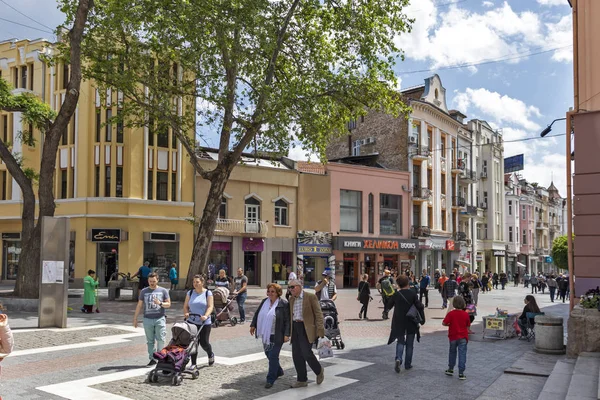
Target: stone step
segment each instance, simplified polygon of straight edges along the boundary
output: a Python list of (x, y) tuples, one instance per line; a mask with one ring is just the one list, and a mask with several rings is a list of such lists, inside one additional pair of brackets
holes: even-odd
[(579, 355), (576, 361), (572, 376), (567, 393), (566, 400), (596, 400), (600, 399), (599, 393), (600, 365), (600, 353), (592, 353), (584, 352)]
[(574, 359), (567, 359), (563, 360), (560, 360), (556, 363), (541, 392), (537, 400), (564, 400), (567, 395), (569, 386), (575, 366), (576, 360)]

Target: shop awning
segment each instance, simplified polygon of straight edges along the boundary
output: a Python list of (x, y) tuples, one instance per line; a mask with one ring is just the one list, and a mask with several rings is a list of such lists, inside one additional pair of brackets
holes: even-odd
[(464, 260), (456, 260), (456, 262), (462, 264), (471, 266), (470, 265), (472, 264), (468, 261)]
[(517, 261), (517, 263), (516, 263), (518, 267), (524, 268), (527, 266), (522, 263)]

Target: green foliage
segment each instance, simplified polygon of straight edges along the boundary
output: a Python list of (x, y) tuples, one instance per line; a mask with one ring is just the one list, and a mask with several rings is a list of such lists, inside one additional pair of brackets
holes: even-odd
[[(568, 249), (567, 236), (563, 235), (554, 239), (552, 246), (551, 254), (553, 258), (554, 263), (558, 268), (563, 269), (568, 269)], [(573, 246), (574, 244), (575, 235), (573, 235)]]
[[(325, 157), (325, 148), (333, 135), (346, 133), (346, 122), (374, 108), (400, 117), (408, 111), (394, 88), (397, 82), (393, 71), (395, 60), (403, 54), (395, 45), (396, 36), (410, 30), (411, 22), (402, 11), (409, 0), (278, 0), (253, 0), (233, 1), (211, 0), (106, 0), (95, 5), (83, 43), (85, 63), (84, 76), (94, 80), (100, 88), (118, 88), (126, 98), (120, 114), (128, 126), (148, 126), (161, 132), (168, 126), (189, 145), (188, 152), (197, 145), (193, 132), (199, 127), (218, 131), (221, 136), (220, 149), (227, 150), (248, 146), (255, 136), (259, 150), (285, 153), (296, 139), (308, 150)], [(76, 4), (74, 0), (61, 0), (60, 4), (67, 17), (67, 24), (71, 22)], [(174, 63), (184, 74), (174, 74)], [(183, 98), (183, 104), (174, 103), (175, 98)], [(180, 107), (197, 112), (180, 112)]]
[(600, 300), (600, 296), (596, 294), (597, 295), (587, 296), (582, 296), (580, 303), (583, 308), (592, 309), (598, 309), (599, 307)]
[[(21, 112), (22, 122), (44, 133), (46, 132), (51, 122), (56, 117), (56, 113), (50, 108), (50, 106), (42, 101), (32, 93), (26, 92), (15, 95), (11, 93), (12, 89), (6, 80), (0, 77), (0, 110), (11, 111), (17, 111)], [(32, 132), (28, 129), (19, 133), (21, 141), (25, 144), (33, 147), (36, 143)]]

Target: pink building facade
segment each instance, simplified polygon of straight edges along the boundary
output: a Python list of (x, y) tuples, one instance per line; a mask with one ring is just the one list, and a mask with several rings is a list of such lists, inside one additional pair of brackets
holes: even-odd
[(331, 227), (333, 235), (333, 252), (336, 264), (336, 271), (343, 271), (343, 275), (336, 273), (336, 284), (340, 287), (357, 287), (361, 274), (368, 274), (370, 282), (373, 286), (383, 274), (384, 269), (406, 270), (414, 266), (415, 255), (419, 248), (419, 240), (411, 239), (410, 220), (410, 211), (409, 173), (389, 170), (382, 168), (331, 162), (326, 167), (331, 180)]

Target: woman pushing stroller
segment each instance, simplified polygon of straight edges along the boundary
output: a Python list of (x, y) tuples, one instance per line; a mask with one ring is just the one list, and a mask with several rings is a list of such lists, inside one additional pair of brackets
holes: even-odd
[[(211, 366), (215, 363), (214, 355), (212, 348), (209, 342), (212, 322), (211, 317), (214, 306), (214, 300), (211, 291), (204, 287), (204, 277), (200, 275), (195, 275), (193, 281), (194, 288), (187, 293), (184, 305), (184, 316), (187, 321), (203, 328), (199, 335), (199, 343), (202, 348), (208, 355), (208, 365)], [(191, 355), (191, 359), (192, 363), (189, 369), (197, 369), (197, 353)]]

